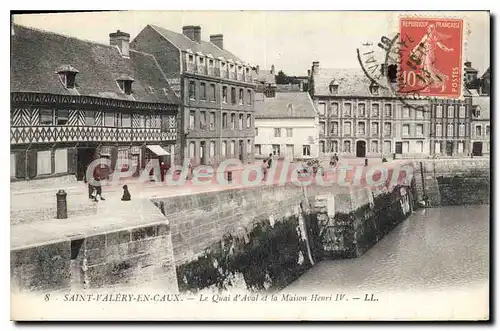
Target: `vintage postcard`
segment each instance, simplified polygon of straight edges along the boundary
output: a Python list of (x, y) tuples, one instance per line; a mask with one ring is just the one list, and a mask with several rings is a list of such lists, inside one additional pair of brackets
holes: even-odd
[(147, 321), (238, 320), (281, 321), (299, 320), (361, 321), (476, 320), (490, 319), (490, 13), (486, 11), (437, 12), (233, 11), (120, 11), (12, 15), (10, 61), (10, 271), (12, 320), (143, 320)]

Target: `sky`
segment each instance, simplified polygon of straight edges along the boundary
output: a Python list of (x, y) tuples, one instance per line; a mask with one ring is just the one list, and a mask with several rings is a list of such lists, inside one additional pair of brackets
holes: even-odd
[[(181, 33), (184, 25), (201, 25), (202, 39), (209, 40), (209, 35), (220, 33), (224, 35), (224, 48), (230, 51), (246, 62), (268, 69), (274, 64), (277, 70), (282, 70), (289, 75), (305, 75), (314, 61), (320, 61), (320, 67), (329, 68), (359, 68), (356, 51), (363, 43), (370, 42), (377, 43), (382, 36), (393, 36), (398, 30), (398, 17), (402, 12), (276, 11), (125, 11), (121, 12), (105, 12), (38, 14), (20, 15), (14, 16), (14, 23), (107, 44), (109, 43), (109, 33), (119, 30), (129, 33), (132, 39), (148, 24), (153, 24)], [(465, 52), (465, 58), (472, 62), (472, 66), (481, 74), (490, 66), (490, 37), (489, 14), (485, 12), (424, 12), (426, 16), (434, 16), (464, 18), (469, 32)], [(412, 11), (411, 15), (419, 14)]]

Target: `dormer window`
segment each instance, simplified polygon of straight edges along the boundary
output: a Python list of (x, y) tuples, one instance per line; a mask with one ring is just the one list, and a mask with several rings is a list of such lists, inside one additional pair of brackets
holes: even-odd
[(122, 75), (117, 79), (117, 83), (123, 93), (127, 95), (131, 95), (132, 93), (132, 84), (134, 80), (132, 77), (124, 75)]
[(188, 58), (189, 62), (193, 62), (194, 60), (194, 56), (193, 55), (189, 55)]
[(205, 64), (204, 63), (204, 58), (202, 57), (201, 56), (199, 60), (201, 65)]
[(329, 86), (329, 90), (331, 94), (337, 94), (338, 92), (338, 83), (334, 80), (332, 81), (331, 81)]
[(375, 94), (373, 95), (378, 95), (379, 91), (379, 86), (375, 84), (371, 84), (373, 85), (370, 85), (370, 93)]
[(209, 66), (213, 66), (214, 64), (214, 60), (210, 59), (209, 62)]
[(60, 67), (59, 67), (56, 72), (58, 75), (61, 82), (65, 88), (72, 89), (76, 87), (76, 75), (79, 71), (70, 65), (64, 65)]

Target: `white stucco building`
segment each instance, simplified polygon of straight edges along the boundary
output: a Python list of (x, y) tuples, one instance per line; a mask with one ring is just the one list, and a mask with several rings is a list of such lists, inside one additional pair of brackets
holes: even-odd
[(292, 160), (297, 160), (310, 157), (318, 157), (319, 152), (318, 147), (319, 139), (319, 135), (316, 112), (312, 100), (307, 92), (276, 93), (275, 91), (266, 91), (265, 95), (263, 94), (256, 94), (255, 107), (256, 111), (255, 120), (255, 154), (256, 158), (265, 157), (272, 153), (275, 157)]

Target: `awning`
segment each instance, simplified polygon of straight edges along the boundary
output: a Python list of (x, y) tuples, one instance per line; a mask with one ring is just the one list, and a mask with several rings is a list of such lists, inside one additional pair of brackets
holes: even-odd
[(160, 156), (170, 155), (170, 153), (169, 153), (160, 146), (158, 145), (147, 145), (147, 148), (157, 155)]

